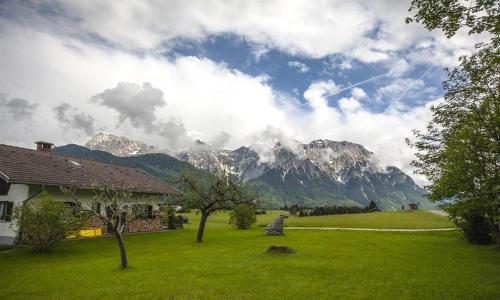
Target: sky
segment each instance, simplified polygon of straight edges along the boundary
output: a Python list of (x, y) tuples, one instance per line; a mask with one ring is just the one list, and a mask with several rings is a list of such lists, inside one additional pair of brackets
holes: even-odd
[(174, 152), (190, 148), (196, 140), (201, 140), (218, 149), (234, 149), (242, 145), (264, 150), (279, 142), (285, 145), (295, 141), (306, 142), (316, 139), (346, 140), (363, 145), (383, 164), (396, 166), (409, 174), (420, 184), (426, 184), (425, 178), (412, 174), (413, 150), (405, 144), (405, 138), (412, 137), (412, 129), (423, 129), (431, 117), (430, 107), (443, 100), (442, 81), (447, 77), (444, 68), (456, 67), (459, 56), (470, 53), (478, 39), (460, 31), (449, 40), (439, 31), (430, 32), (418, 24), (406, 24), (404, 20), (408, 15), (409, 0), (359, 1), (328, 0), (238, 1), (99, 1), (0, 1), (0, 143), (32, 148), (36, 140), (46, 140), (60, 146), (70, 143), (83, 144), (97, 132), (107, 132), (143, 141), (158, 148)]

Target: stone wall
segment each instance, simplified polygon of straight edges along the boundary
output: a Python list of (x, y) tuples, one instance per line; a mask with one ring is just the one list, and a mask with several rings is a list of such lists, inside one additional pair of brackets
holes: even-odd
[(128, 222), (126, 228), (125, 227), (125, 232), (143, 232), (160, 231), (162, 228), (162, 220), (161, 216), (157, 215), (150, 219), (142, 219), (140, 218), (134, 219)]
[[(150, 219), (144, 219), (140, 218), (132, 219), (127, 220), (127, 224), (125, 228), (125, 232), (129, 233), (138, 232), (145, 232), (158, 231), (162, 230), (162, 218), (159, 214)], [(107, 227), (105, 223), (96, 216), (92, 216), (87, 222), (84, 228), (89, 229), (102, 228), (102, 233), (107, 233)]]

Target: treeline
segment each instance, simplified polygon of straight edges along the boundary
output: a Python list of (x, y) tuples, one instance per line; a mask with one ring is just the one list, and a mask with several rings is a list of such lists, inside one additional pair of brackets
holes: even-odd
[(314, 216), (330, 215), (341, 214), (347, 214), (364, 213), (376, 210), (378, 210), (376, 204), (372, 201), (369, 205), (365, 207), (349, 206), (335, 206), (317, 207), (307, 207), (294, 204), (289, 207), (285, 205), (285, 206), (280, 209), (287, 211), (292, 215), (301, 217)]

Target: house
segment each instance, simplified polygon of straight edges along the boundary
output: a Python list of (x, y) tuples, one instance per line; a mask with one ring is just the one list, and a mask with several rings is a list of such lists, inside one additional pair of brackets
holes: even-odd
[(418, 210), (419, 204), (420, 203), (409, 203), (408, 206), (409, 206), (409, 210)]
[[(29, 149), (0, 144), (0, 244), (12, 244), (16, 237), (16, 227), (11, 218), (12, 211), (15, 206), (39, 197), (42, 191), (47, 191), (56, 199), (67, 202), (71, 202), (68, 196), (62, 193), (60, 187), (74, 188), (81, 202), (91, 203), (97, 186), (106, 186), (116, 189), (124, 189), (138, 196), (149, 195), (156, 195), (163, 196), (176, 192), (173, 187), (140, 169), (95, 161), (52, 154), (52, 143), (38, 142), (36, 150)], [(159, 205), (143, 205), (139, 204), (132, 210), (137, 213), (137, 218), (128, 224), (128, 231), (148, 231), (161, 229), (161, 220), (159, 215), (154, 213), (158, 210)], [(105, 231), (104, 225), (96, 219), (89, 226), (93, 228), (100, 227)]]

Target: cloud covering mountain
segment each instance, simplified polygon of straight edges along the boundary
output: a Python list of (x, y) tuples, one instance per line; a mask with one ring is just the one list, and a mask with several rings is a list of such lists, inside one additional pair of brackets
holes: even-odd
[(4, 2), (0, 7), (0, 92), (6, 100), (0, 101), (0, 138), (4, 143), (26, 146), (39, 139), (50, 140), (57, 144), (82, 143), (97, 131), (110, 131), (144, 141), (161, 149), (176, 151), (188, 149), (198, 140), (208, 141), (217, 148), (235, 149), (242, 145), (253, 145), (263, 161), (270, 147), (278, 141), (283, 144), (325, 138), (333, 140), (349, 140), (363, 145), (376, 154), (379, 160), (411, 173), (409, 163), (413, 155), (403, 142), (413, 129), (421, 129), (430, 118), (429, 106), (440, 101), (441, 67), (455, 65), (457, 56), (469, 52), (475, 42), (462, 33), (447, 41), (440, 33), (428, 32), (416, 24), (406, 25), (403, 21), (410, 3), (403, 1), (163, 1), (122, 2), (83, 1), (58, 1), (16, 2)]

